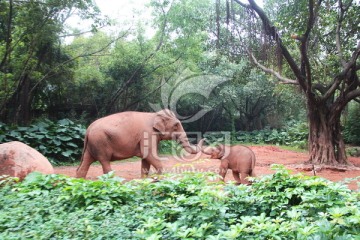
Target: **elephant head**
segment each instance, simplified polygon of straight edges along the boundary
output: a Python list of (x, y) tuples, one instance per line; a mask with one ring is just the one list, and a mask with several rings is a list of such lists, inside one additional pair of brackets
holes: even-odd
[(153, 127), (160, 135), (160, 140), (175, 140), (179, 142), (188, 153), (195, 154), (201, 151), (203, 140), (200, 140), (198, 146), (191, 145), (180, 121), (178, 120), (173, 112), (167, 109), (157, 112), (154, 120)]
[(202, 152), (208, 155), (211, 155), (211, 159), (221, 159), (225, 154), (225, 146), (222, 144), (220, 144), (214, 147), (208, 146), (202, 146), (201, 149)]

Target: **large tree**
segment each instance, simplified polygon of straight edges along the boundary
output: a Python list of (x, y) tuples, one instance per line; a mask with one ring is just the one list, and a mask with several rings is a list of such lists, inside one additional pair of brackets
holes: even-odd
[[(341, 125), (340, 118), (343, 111), (349, 102), (357, 99), (360, 95), (360, 85), (358, 74), (360, 68), (358, 59), (360, 52), (359, 30), (360, 23), (359, 12), (359, 2), (348, 0), (331, 0), (325, 1), (319, 0), (297, 1), (293, 0), (281, 1), (269, 1), (272, 10), (267, 12), (258, 6), (254, 0), (250, 0), (246, 3), (234, 0), (253, 17), (261, 22), (263, 26), (263, 34), (253, 34), (257, 39), (262, 38), (262, 44), (273, 44), (281, 57), (286, 60), (289, 70), (281, 72), (274, 70), (274, 66), (269, 66), (262, 62), (256, 57), (256, 53), (249, 47), (249, 53), (254, 63), (264, 71), (273, 75), (283, 83), (298, 84), (306, 98), (309, 124), (309, 143), (310, 161), (314, 164), (327, 164), (331, 165), (348, 164), (344, 142), (341, 132)], [(288, 77), (283, 76), (288, 73)]]
[(37, 108), (37, 103), (44, 101), (41, 97), (45, 91), (52, 89), (60, 82), (68, 81), (71, 77), (71, 69), (65, 64), (72, 62), (70, 56), (64, 53), (62, 47), (62, 36), (66, 33), (65, 23), (69, 17), (75, 14), (79, 15), (82, 19), (90, 19), (94, 22), (93, 27), (98, 26), (104, 23), (99, 16), (99, 10), (92, 0), (76, 0), (72, 1), (62, 0), (43, 0), (21, 1), (8, 0), (0, 2), (0, 83), (1, 87), (0, 96), (0, 116), (2, 121), (18, 123), (26, 123), (30, 121), (32, 116), (33, 110)]

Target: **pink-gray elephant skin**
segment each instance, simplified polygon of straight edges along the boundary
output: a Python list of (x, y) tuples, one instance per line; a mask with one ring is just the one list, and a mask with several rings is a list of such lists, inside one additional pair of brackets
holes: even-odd
[(249, 148), (244, 146), (238, 145), (231, 146), (223, 145), (219, 145), (215, 147), (203, 147), (202, 152), (211, 156), (212, 159), (220, 159), (221, 161), (219, 173), (224, 181), (228, 169), (232, 169), (233, 176), (238, 184), (246, 184), (248, 185), (252, 183), (246, 177), (254, 177), (255, 175), (254, 171), (255, 165), (256, 160), (254, 152)]
[(162, 164), (157, 153), (159, 141), (174, 139), (181, 143), (186, 151), (193, 154), (201, 151), (201, 146), (197, 147), (190, 144), (182, 125), (173, 112), (167, 109), (156, 112), (139, 112), (131, 111), (118, 113), (101, 118), (93, 122), (87, 129), (84, 141), (84, 146), (81, 163), (76, 172), (76, 176), (85, 178), (91, 164), (97, 160), (101, 163), (103, 172), (107, 173), (111, 171), (110, 161), (126, 159), (135, 156), (142, 158), (141, 167), (141, 177), (147, 176), (151, 165), (156, 169), (157, 173), (161, 174), (163, 169)]

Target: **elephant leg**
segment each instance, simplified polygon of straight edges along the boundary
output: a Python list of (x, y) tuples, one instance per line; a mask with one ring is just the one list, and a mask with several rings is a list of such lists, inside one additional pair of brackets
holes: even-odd
[(151, 164), (150, 166), (150, 164), (146, 159), (142, 159), (141, 166), (141, 177), (143, 178), (148, 176)]
[(239, 173), (238, 171), (232, 171), (233, 176), (235, 180), (237, 183), (237, 184), (241, 184), (242, 182), (240, 178)]
[(250, 176), (249, 173), (245, 172), (241, 172), (241, 181), (242, 183), (247, 185), (251, 185), (251, 183), (247, 178)]
[(88, 153), (90, 152), (85, 151), (81, 161), (80, 165), (76, 171), (76, 177), (79, 178), (85, 178), (89, 169), (90, 165), (96, 160)]
[(163, 172), (163, 168), (162, 164), (159, 160), (154, 157), (150, 155), (151, 156), (149, 156), (144, 160), (147, 161), (149, 165), (152, 165), (155, 169), (157, 174), (161, 174)]
[(110, 166), (110, 162), (106, 157), (106, 160), (99, 160), (102, 166), (103, 172), (105, 174), (106, 174), (112, 171), (111, 164)]
[(220, 167), (219, 174), (222, 178), (222, 181), (225, 181), (225, 177), (228, 170), (228, 168), (224, 167)]
[(103, 173), (106, 174), (112, 171), (112, 169), (110, 163), (107, 163), (102, 165)]
[(161, 174), (163, 170), (163, 168), (162, 164), (158, 158), (157, 153), (157, 145), (158, 143), (154, 137), (156, 135), (152, 135), (148, 141), (144, 140), (140, 142), (140, 149), (142, 158), (141, 175), (143, 177), (148, 175), (150, 168), (151, 164), (155, 169), (157, 174)]
[(229, 167), (228, 161), (227, 159), (223, 159), (222, 161), (221, 159), (221, 162), (219, 170), (219, 175), (222, 177), (222, 181), (225, 181), (225, 177)]

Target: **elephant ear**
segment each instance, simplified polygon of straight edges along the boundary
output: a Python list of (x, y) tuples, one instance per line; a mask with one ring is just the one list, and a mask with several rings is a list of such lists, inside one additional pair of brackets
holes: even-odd
[(158, 116), (156, 116), (154, 120), (153, 127), (155, 129), (161, 133), (164, 133), (166, 128), (165, 127), (165, 121), (162, 117)]
[(155, 120), (154, 118), (153, 128), (157, 130), (158, 131), (163, 134), (167, 131), (166, 127), (167, 123), (170, 119), (176, 118), (174, 113), (171, 111), (167, 109), (165, 109), (156, 113)]

